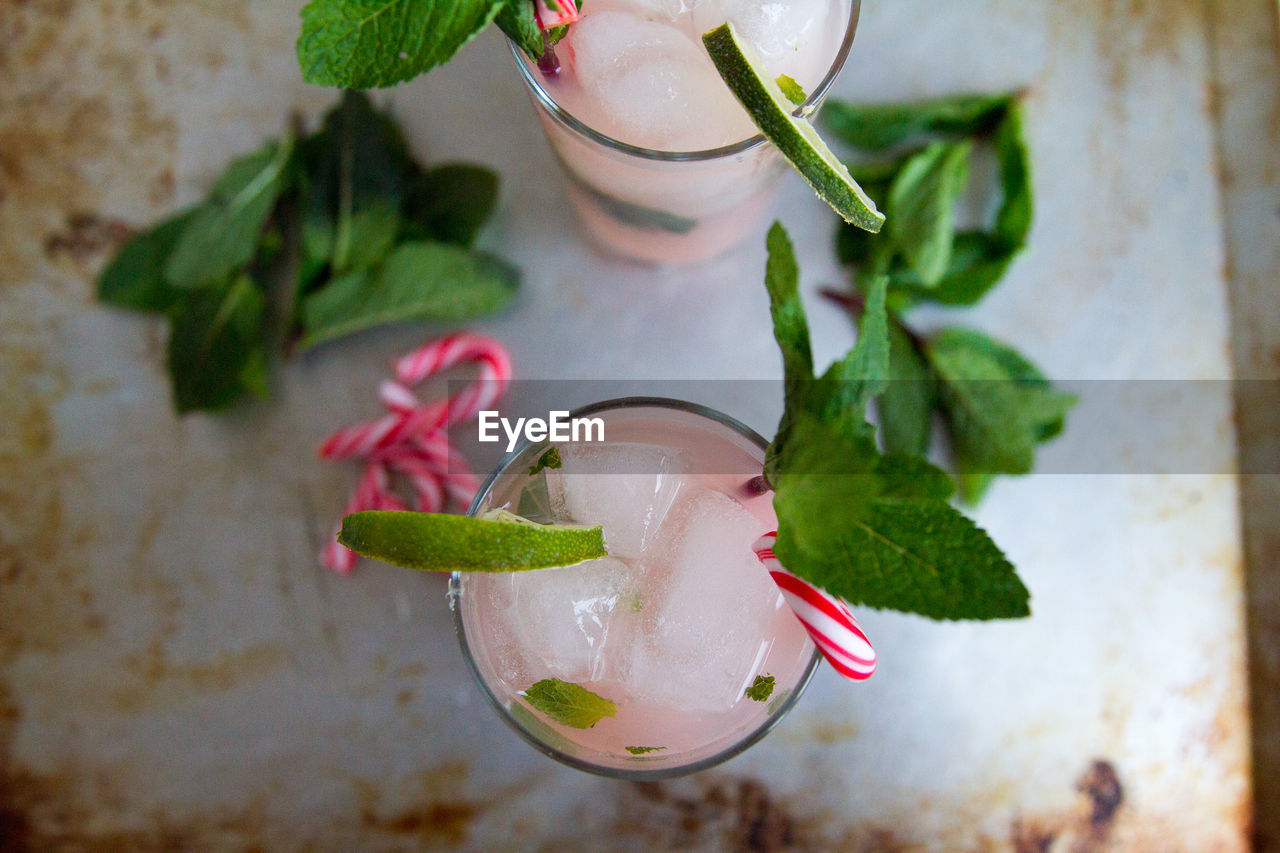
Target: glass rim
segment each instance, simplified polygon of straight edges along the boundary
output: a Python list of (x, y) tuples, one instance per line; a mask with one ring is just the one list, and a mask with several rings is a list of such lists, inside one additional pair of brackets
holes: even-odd
[[(642, 159), (671, 162), (701, 162), (739, 154), (767, 143), (764, 136), (758, 133), (746, 139), (720, 147), (690, 151), (672, 151), (643, 147), (624, 142), (595, 129), (559, 105), (543, 86), (519, 46), (508, 37), (508, 47), (523, 80), (537, 102), (561, 126), (599, 145)], [(857, 28), (860, 12), (860, 0), (850, 0), (849, 16), (841, 43), (825, 76), (805, 101), (792, 112), (794, 116), (805, 117), (813, 113), (829, 91), (848, 58)]]
[[(480, 671), (467, 640), (459, 601), (463, 572), (451, 573), (447, 592), (456, 635), (465, 661), (486, 700), (499, 716), (520, 738), (543, 754), (574, 769), (614, 779), (636, 781), (654, 781), (679, 777), (713, 767), (738, 755), (764, 738), (792, 709), (811, 681), (823, 657), (815, 644), (811, 656), (793, 690), (780, 704), (776, 712), (767, 715), (764, 721), (743, 738), (715, 753), (693, 762), (670, 767), (650, 767), (622, 768), (597, 764), (565, 753), (539, 739), (516, 720), (491, 689)], [(763, 451), (769, 444), (759, 433), (731, 416), (701, 404), (669, 398), (633, 396), (607, 400), (579, 407), (570, 413), (570, 417), (580, 417), (611, 410), (654, 408), (680, 411), (709, 419), (736, 432)], [(526, 439), (504, 456), (482, 483), (467, 511), (467, 516), (474, 516), (498, 479), (525, 450), (534, 443)]]

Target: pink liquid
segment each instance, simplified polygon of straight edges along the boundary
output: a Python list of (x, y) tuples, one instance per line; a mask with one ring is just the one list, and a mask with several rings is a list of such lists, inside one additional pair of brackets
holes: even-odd
[[(573, 602), (551, 601), (527, 585), (532, 579), (499, 574), (465, 576), (460, 599), (461, 614), (471, 654), (487, 687), (528, 733), (565, 755), (599, 766), (622, 769), (678, 767), (711, 757), (746, 739), (784, 709), (785, 701), (801, 682), (814, 653), (813, 645), (750, 550), (753, 537), (776, 526), (770, 494), (751, 496), (742, 487), (761, 471), (762, 452), (744, 437), (713, 421), (682, 411), (649, 408), (605, 411), (607, 442), (659, 445), (679, 460), (685, 472), (670, 475), (662, 488), (676, 494), (667, 515), (643, 541), (604, 520), (608, 547), (639, 555), (598, 570), (617, 573), (606, 585), (612, 594), (582, 595), (574, 613), (584, 613), (601, 651), (591, 676), (579, 665), (578, 678), (565, 678), (617, 703), (618, 713), (586, 729), (567, 727), (531, 708), (521, 693), (538, 680), (564, 676), (578, 664), (556, 658), (568, 648), (572, 657), (586, 647), (560, 647), (568, 629), (547, 633), (547, 648), (531, 647), (529, 638), (565, 616)], [(518, 459), (491, 492), (488, 506), (518, 510), (530, 462)], [(614, 485), (624, 487), (656, 479), (638, 460), (622, 474), (584, 474), (582, 490), (589, 498)], [(769, 701), (757, 702), (743, 695), (758, 675), (768, 674), (777, 682)], [(592, 514), (581, 501), (568, 500), (552, 514)], [(725, 511), (723, 528), (713, 530), (704, 525), (710, 511)], [(639, 757), (627, 752), (627, 747), (665, 747)], [(530, 599), (547, 608), (545, 616), (529, 612)], [(680, 595), (681, 607), (671, 606), (666, 594)], [(713, 542), (713, 554), (698, 550)]]
[[(720, 0), (666, 3), (653, 0), (593, 0), (584, 6), (582, 18), (557, 48), (562, 70), (549, 78), (534, 70), (527, 78), (564, 112), (610, 140), (659, 152), (699, 152), (736, 144), (755, 135), (757, 130), (718, 75), (699, 40), (700, 33), (722, 23), (733, 8), (740, 21), (753, 18), (746, 2), (731, 2), (722, 10)], [(570, 199), (588, 233), (607, 250), (645, 261), (684, 263), (720, 254), (743, 238), (765, 215), (786, 163), (769, 144), (707, 159), (662, 160), (639, 155), (573, 130), (535, 98), (539, 117), (570, 182)], [(790, 75), (808, 92), (816, 91), (840, 50), (850, 14), (849, 0), (791, 0), (794, 13), (779, 1), (754, 4), (759, 14), (779, 14), (786, 22), (804, 21), (793, 36), (775, 36), (767, 26), (753, 39), (771, 73)], [(605, 22), (625, 21), (636, 33), (623, 36)]]

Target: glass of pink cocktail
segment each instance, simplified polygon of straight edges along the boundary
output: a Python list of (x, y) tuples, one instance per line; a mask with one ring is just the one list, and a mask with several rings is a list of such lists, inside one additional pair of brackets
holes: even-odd
[(567, 175), (569, 197), (586, 230), (605, 247), (628, 257), (655, 262), (686, 262), (715, 255), (739, 242), (764, 215), (787, 162), (763, 138), (720, 77), (700, 41), (701, 34), (730, 19), (761, 56), (771, 75), (790, 77), (807, 94), (796, 114), (807, 115), (816, 110), (844, 64), (856, 30), (860, 0), (591, 0), (555, 49), (559, 70), (545, 73), (512, 43), (512, 52), (556, 156)]
[[(586, 407), (572, 416), (602, 418), (606, 441), (558, 444), (559, 467), (538, 467), (549, 445), (527, 443), (510, 454), (482, 487), (468, 513), (474, 517), (502, 508), (534, 521), (602, 525), (610, 556), (569, 567), (506, 573), (454, 573), (449, 600), (464, 654), (488, 699), (511, 727), (540, 751), (571, 766), (616, 778), (661, 778), (706, 768), (732, 757), (763, 737), (791, 708), (813, 673), (820, 655), (751, 548), (758, 536), (777, 527), (770, 495), (748, 485), (760, 472), (767, 443), (760, 435), (725, 415), (693, 404), (654, 398), (629, 398)], [(538, 682), (576, 685), (617, 708), (588, 726), (565, 723), (540, 709), (527, 695)]]

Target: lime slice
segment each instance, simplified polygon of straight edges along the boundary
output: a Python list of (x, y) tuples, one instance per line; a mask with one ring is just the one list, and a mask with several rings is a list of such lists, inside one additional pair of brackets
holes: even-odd
[(775, 80), (770, 77), (753, 48), (741, 40), (732, 23), (726, 23), (702, 35), (702, 40), (720, 74), (765, 137), (773, 143), (817, 193), (847, 222), (874, 233), (879, 232), (885, 220), (873, 201), (861, 188), (808, 121), (792, 115), (793, 105)]
[(500, 519), (483, 519), (435, 513), (382, 511), (364, 511), (345, 515), (338, 538), (339, 543), (361, 555), (403, 567), (428, 571), (474, 571), (503, 572), (568, 566), (607, 555), (601, 527), (580, 527), (538, 524), (506, 513)]

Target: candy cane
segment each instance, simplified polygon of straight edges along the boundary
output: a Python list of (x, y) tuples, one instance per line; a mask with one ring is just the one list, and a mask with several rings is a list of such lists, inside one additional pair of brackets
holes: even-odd
[[(381, 382), (378, 395), (389, 414), (375, 420), (338, 430), (322, 443), (318, 456), (333, 461), (362, 458), (366, 467), (344, 510), (344, 514), (370, 509), (403, 510), (410, 508), (391, 490), (391, 474), (401, 474), (413, 489), (415, 509), (424, 512), (442, 512), (450, 501), (463, 508), (471, 502), (480, 483), (458, 450), (448, 441), (447, 427), (471, 418), (495, 404), (504, 393), (513, 373), (509, 355), (498, 342), (483, 337), (461, 333), (444, 337), (411, 352), (393, 362), (394, 379)], [(423, 404), (410, 388), (431, 376), (461, 363), (477, 363), (478, 377), (446, 400)], [(354, 568), (357, 556), (331, 539), (321, 555), (324, 566), (346, 575)]]
[(767, 569), (789, 605), (825, 658), (837, 672), (852, 680), (865, 680), (871, 676), (876, 666), (876, 653), (847, 605), (840, 599), (811, 584), (786, 570), (772, 551), (778, 534), (774, 531), (763, 535), (753, 546), (753, 551)]
[(578, 19), (579, 13), (576, 0), (535, 0), (535, 18), (541, 30), (549, 30), (555, 27), (569, 24)]

